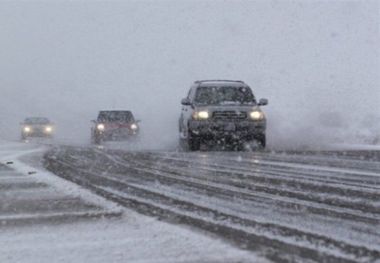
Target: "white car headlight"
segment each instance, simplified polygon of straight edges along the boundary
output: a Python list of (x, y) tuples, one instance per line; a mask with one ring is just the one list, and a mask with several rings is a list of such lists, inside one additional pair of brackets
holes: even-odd
[(252, 111), (250, 114), (251, 119), (256, 120), (263, 120), (265, 117), (264, 113), (260, 111)]
[(139, 127), (135, 124), (132, 124), (131, 127), (132, 130), (137, 130), (138, 128)]
[(105, 129), (105, 128), (104, 124), (99, 124), (98, 123), (97, 128), (99, 131), (104, 131)]
[(23, 130), (25, 131), (23, 132), (28, 132), (26, 133), (31, 132), (31, 128), (29, 126), (25, 126)]
[(50, 133), (54, 130), (53, 129), (51, 126), (47, 126), (45, 129), (45, 132)]
[(199, 112), (194, 112), (193, 117), (194, 119), (199, 120), (205, 120), (209, 118), (209, 112), (207, 111), (197, 111)]

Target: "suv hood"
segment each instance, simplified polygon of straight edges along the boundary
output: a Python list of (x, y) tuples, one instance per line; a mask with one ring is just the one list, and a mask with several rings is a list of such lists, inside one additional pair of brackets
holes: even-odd
[(208, 111), (212, 113), (212, 112), (219, 111), (231, 111), (248, 112), (256, 110), (261, 111), (260, 107), (256, 105), (214, 105), (210, 106), (195, 106), (195, 110), (200, 111)]

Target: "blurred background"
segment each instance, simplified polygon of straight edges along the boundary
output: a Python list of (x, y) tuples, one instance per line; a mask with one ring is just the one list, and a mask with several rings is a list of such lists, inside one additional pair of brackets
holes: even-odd
[(0, 138), (19, 140), (19, 123), (27, 116), (47, 116), (57, 124), (57, 142), (90, 143), (90, 120), (95, 119), (98, 111), (104, 109), (130, 109), (142, 120), (143, 144), (145, 148), (168, 148), (177, 144), (180, 101), (186, 94), (193, 81), (200, 79), (236, 79), (245, 81), (254, 91), (257, 98), (269, 98), (269, 106), (264, 108), (268, 119), (268, 143), (271, 148), (316, 147), (333, 143), (373, 143), (380, 134), (380, 55), (380, 1), (162, 1), (0, 1)]

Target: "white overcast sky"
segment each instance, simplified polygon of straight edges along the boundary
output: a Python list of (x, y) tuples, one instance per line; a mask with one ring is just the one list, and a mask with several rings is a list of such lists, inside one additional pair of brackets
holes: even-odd
[(266, 109), (272, 133), (276, 135), (287, 132), (296, 132), (293, 126), (314, 127), (320, 113), (338, 112), (345, 115), (350, 122), (365, 115), (379, 114), (380, 85), (380, 1), (182, 1), (158, 1), (0, 1), (0, 121), (2, 125), (0, 136), (7, 137), (17, 131), (19, 122), (27, 115), (45, 115), (55, 120), (67, 136), (83, 135), (88, 137), (90, 123), (99, 109), (116, 108), (132, 109), (142, 121), (148, 134), (161, 133), (163, 140), (168, 140), (176, 135), (177, 129), (176, 125), (180, 109), (179, 103), (193, 81), (199, 79), (242, 79), (253, 88), (257, 97), (267, 97), (271, 103)]

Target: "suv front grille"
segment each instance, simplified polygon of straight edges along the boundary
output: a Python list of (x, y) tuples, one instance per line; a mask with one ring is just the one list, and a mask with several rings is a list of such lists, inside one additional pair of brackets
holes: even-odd
[(227, 119), (238, 120), (242, 120), (247, 118), (247, 114), (246, 112), (236, 111), (217, 111), (213, 112), (213, 119), (218, 119), (222, 120)]

